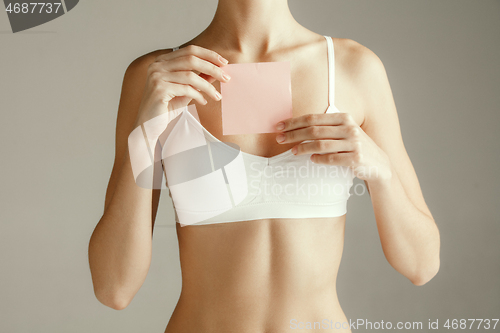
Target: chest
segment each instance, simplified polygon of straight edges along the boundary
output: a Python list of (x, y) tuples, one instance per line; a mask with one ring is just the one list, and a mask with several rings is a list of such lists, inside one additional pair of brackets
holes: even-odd
[[(293, 117), (297, 117), (309, 114), (324, 114), (329, 104), (328, 63), (319, 59), (313, 65), (309, 61), (302, 65), (291, 66), (292, 99)], [(220, 141), (236, 143), (243, 152), (264, 157), (271, 157), (282, 153), (292, 148), (298, 143), (280, 144), (276, 141), (276, 133), (247, 134), (233, 135), (223, 135), (222, 128), (222, 122), (221, 101), (216, 101), (205, 96), (208, 102), (205, 106), (194, 102), (202, 125)], [(357, 123), (361, 125), (364, 118), (361, 102), (356, 96), (355, 88), (351, 87), (347, 84), (347, 78), (343, 77), (342, 71), (337, 68), (335, 78), (335, 100), (333, 104), (342, 112), (350, 113)], [(216, 81), (212, 84), (220, 92), (220, 82)]]

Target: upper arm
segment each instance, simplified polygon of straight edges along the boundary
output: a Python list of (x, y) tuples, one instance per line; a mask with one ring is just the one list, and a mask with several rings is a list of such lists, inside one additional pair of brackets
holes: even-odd
[(357, 44), (353, 53), (356, 60), (356, 83), (362, 104), (364, 116), (364, 121), (361, 126), (364, 131), (387, 155), (402, 184), (406, 194), (413, 204), (420, 210), (432, 218), (431, 213), (425, 202), (416, 173), (405, 148), (400, 128), (399, 120), (391, 88), (385, 68), (379, 57), (372, 51), (358, 43), (353, 42)]
[[(141, 102), (144, 88), (146, 83), (148, 67), (163, 50), (159, 50), (144, 55), (136, 59), (130, 63), (125, 72), (123, 80), (116, 121), (115, 144), (115, 153), (114, 162), (106, 192), (104, 210), (106, 210), (113, 196), (117, 181), (118, 176), (121, 171), (128, 148), (128, 137), (132, 130), (138, 113), (139, 106)], [(153, 227), (160, 197), (160, 189), (153, 189), (152, 216)]]

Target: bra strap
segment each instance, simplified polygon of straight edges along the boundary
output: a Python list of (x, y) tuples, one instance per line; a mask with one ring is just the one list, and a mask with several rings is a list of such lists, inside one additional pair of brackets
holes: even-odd
[(329, 36), (323, 36), (326, 38), (327, 42), (328, 61), (329, 75), (329, 106), (333, 106), (334, 105), (335, 91), (335, 64), (334, 45), (331, 37)]

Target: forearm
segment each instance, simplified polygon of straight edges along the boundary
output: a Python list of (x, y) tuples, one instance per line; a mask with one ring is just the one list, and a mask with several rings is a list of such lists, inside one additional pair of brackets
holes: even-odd
[(152, 196), (152, 190), (139, 187), (134, 180), (129, 155), (127, 151), (112, 199), (95, 229), (90, 239), (88, 252), (90, 268), (96, 296), (102, 303), (112, 307), (124, 307), (119, 304), (127, 303), (139, 289), (146, 277), (151, 260), (152, 238), (152, 218), (151, 214)]
[(437, 272), (439, 265), (440, 238), (438, 229), (432, 217), (424, 213), (413, 204), (407, 195), (396, 172), (393, 168), (391, 174), (387, 179), (368, 182), (369, 190), (384, 254), (391, 265), (399, 272), (408, 278), (416, 285), (422, 285), (432, 278)]

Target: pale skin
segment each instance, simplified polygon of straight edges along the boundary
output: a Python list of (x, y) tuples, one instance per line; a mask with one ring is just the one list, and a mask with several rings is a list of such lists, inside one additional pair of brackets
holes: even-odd
[[(96, 298), (103, 304), (117, 310), (127, 307), (145, 280), (151, 261), (152, 237), (161, 190), (150, 190), (138, 187), (134, 182), (127, 147), (127, 138), (132, 130), (151, 117), (195, 102), (202, 125), (221, 141), (237, 143), (244, 152), (269, 157), (294, 147), (294, 154), (312, 154), (312, 162), (352, 167), (357, 177), (364, 180), (369, 190), (384, 255), (395, 269), (415, 285), (426, 284), (438, 272), (440, 243), (439, 231), (425, 201), (414, 169), (403, 144), (396, 108), (384, 66), (379, 58), (366, 47), (350, 39), (334, 38), (336, 75), (335, 105), (342, 113), (324, 114), (328, 104), (328, 79), (326, 45), (324, 37), (299, 25), (291, 14), (286, 0), (220, 0), (213, 21), (206, 30), (174, 52), (170, 49), (157, 50), (135, 59), (125, 72), (117, 119), (115, 161), (106, 193), (104, 212), (92, 235), (89, 245), (89, 261)], [(266, 219), (228, 223), (177, 227), (182, 278), (181, 296), (164, 332), (292, 332), (290, 321), (314, 322), (326, 319), (339, 322), (348, 321), (336, 296), (336, 280), (343, 247), (346, 215), (332, 218), (298, 219)], [(222, 135), (219, 91), (221, 82), (229, 82), (223, 77), (225, 64), (219, 55), (233, 63), (276, 61), (291, 61), (293, 117), (284, 121), (284, 128), (268, 134)], [(279, 134), (284, 134), (284, 141), (279, 142)], [(346, 327), (338, 332), (351, 332)]]

